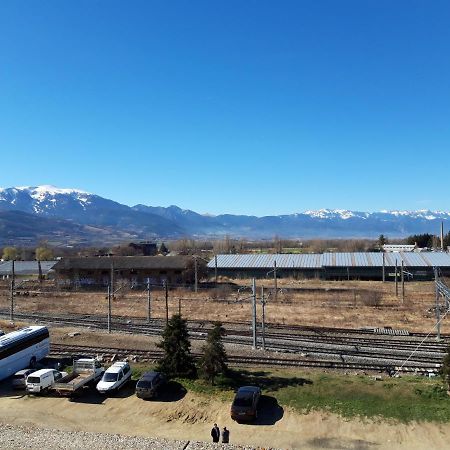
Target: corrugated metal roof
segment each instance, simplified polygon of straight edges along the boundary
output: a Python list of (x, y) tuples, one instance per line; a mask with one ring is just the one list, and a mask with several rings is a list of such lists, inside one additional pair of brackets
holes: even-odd
[[(14, 265), (15, 275), (38, 275), (39, 273), (38, 261), (15, 261)], [(0, 263), (0, 276), (10, 275), (12, 272), (12, 261), (4, 261)], [(41, 266), (42, 272), (45, 276), (54, 267), (57, 261), (41, 261)]]
[[(316, 269), (324, 267), (382, 267), (383, 263), (383, 253), (375, 252), (365, 252), (346, 253), (303, 254), (233, 254), (217, 255), (217, 267), (224, 269), (228, 268), (235, 269), (251, 268), (273, 270), (275, 260), (277, 268), (284, 269), (292, 268), (305, 269)], [(425, 252), (421, 253), (403, 252), (397, 253), (385, 253), (385, 266), (390, 267), (394, 267), (396, 263), (399, 267), (403, 261), (405, 267), (450, 267), (450, 254), (441, 252)], [(212, 269), (216, 266), (214, 257), (208, 264), (208, 268)]]

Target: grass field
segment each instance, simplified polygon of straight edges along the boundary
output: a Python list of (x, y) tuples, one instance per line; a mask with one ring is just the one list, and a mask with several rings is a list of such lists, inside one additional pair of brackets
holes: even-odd
[(266, 398), (270, 398), (283, 408), (290, 407), (301, 413), (307, 413), (311, 411), (321, 411), (335, 413), (347, 418), (376, 418), (392, 420), (407, 423), (413, 421), (440, 422), (450, 422), (450, 399), (440, 378), (430, 379), (417, 377), (387, 378), (379, 381), (365, 375), (351, 375), (308, 372), (301, 373), (289, 370), (232, 371), (232, 377), (219, 379), (215, 386), (211, 386), (200, 380), (177, 380), (187, 389), (197, 393), (215, 397), (225, 401), (231, 401), (235, 390), (238, 386), (255, 384), (261, 387)]

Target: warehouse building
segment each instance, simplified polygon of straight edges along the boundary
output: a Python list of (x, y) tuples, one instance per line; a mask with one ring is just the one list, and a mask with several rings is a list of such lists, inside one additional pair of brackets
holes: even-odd
[(442, 276), (450, 276), (450, 254), (442, 252), (424, 252), (420, 253), (408, 252), (389, 253), (373, 252), (354, 253), (293, 254), (235, 254), (217, 255), (207, 265), (209, 274), (234, 278), (267, 278), (274, 277), (274, 271), (279, 278), (285, 277), (302, 278), (315, 278), (335, 280), (349, 279), (372, 280), (381, 280), (384, 274), (386, 280), (395, 279), (395, 266), (399, 275), (403, 263), (404, 273), (407, 278), (422, 280), (432, 279), (434, 275), (434, 267), (438, 268)]
[[(58, 261), (14, 261), (14, 272), (15, 276), (22, 277), (29, 277), (27, 276), (36, 277), (40, 276), (46, 278), (50, 277), (53, 271), (53, 267), (57, 264)], [(0, 261), (0, 279), (7, 279), (12, 275), (13, 265), (13, 261)]]
[(61, 284), (65, 281), (70, 282), (75, 282), (81, 285), (97, 285), (95, 284), (108, 285), (112, 269), (114, 272), (114, 277), (116, 281), (128, 281), (133, 285), (141, 283), (145, 283), (149, 279), (151, 283), (161, 283), (165, 281), (171, 284), (177, 284), (186, 282), (189, 275), (189, 264), (192, 264), (192, 258), (180, 256), (114, 256), (110, 257), (89, 257), (65, 258), (59, 261), (54, 267), (55, 273), (55, 277)]

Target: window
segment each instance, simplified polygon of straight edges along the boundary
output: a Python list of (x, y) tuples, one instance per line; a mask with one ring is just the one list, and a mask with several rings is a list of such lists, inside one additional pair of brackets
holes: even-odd
[(116, 382), (118, 379), (118, 374), (116, 373), (107, 373), (107, 371), (104, 375), (103, 380), (105, 382)]

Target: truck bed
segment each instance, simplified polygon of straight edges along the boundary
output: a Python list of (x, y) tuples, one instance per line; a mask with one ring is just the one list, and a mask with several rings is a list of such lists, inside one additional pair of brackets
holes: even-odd
[(53, 389), (60, 391), (74, 391), (85, 385), (87, 383), (94, 379), (94, 373), (76, 373), (70, 375), (64, 379), (61, 380), (53, 385)]

